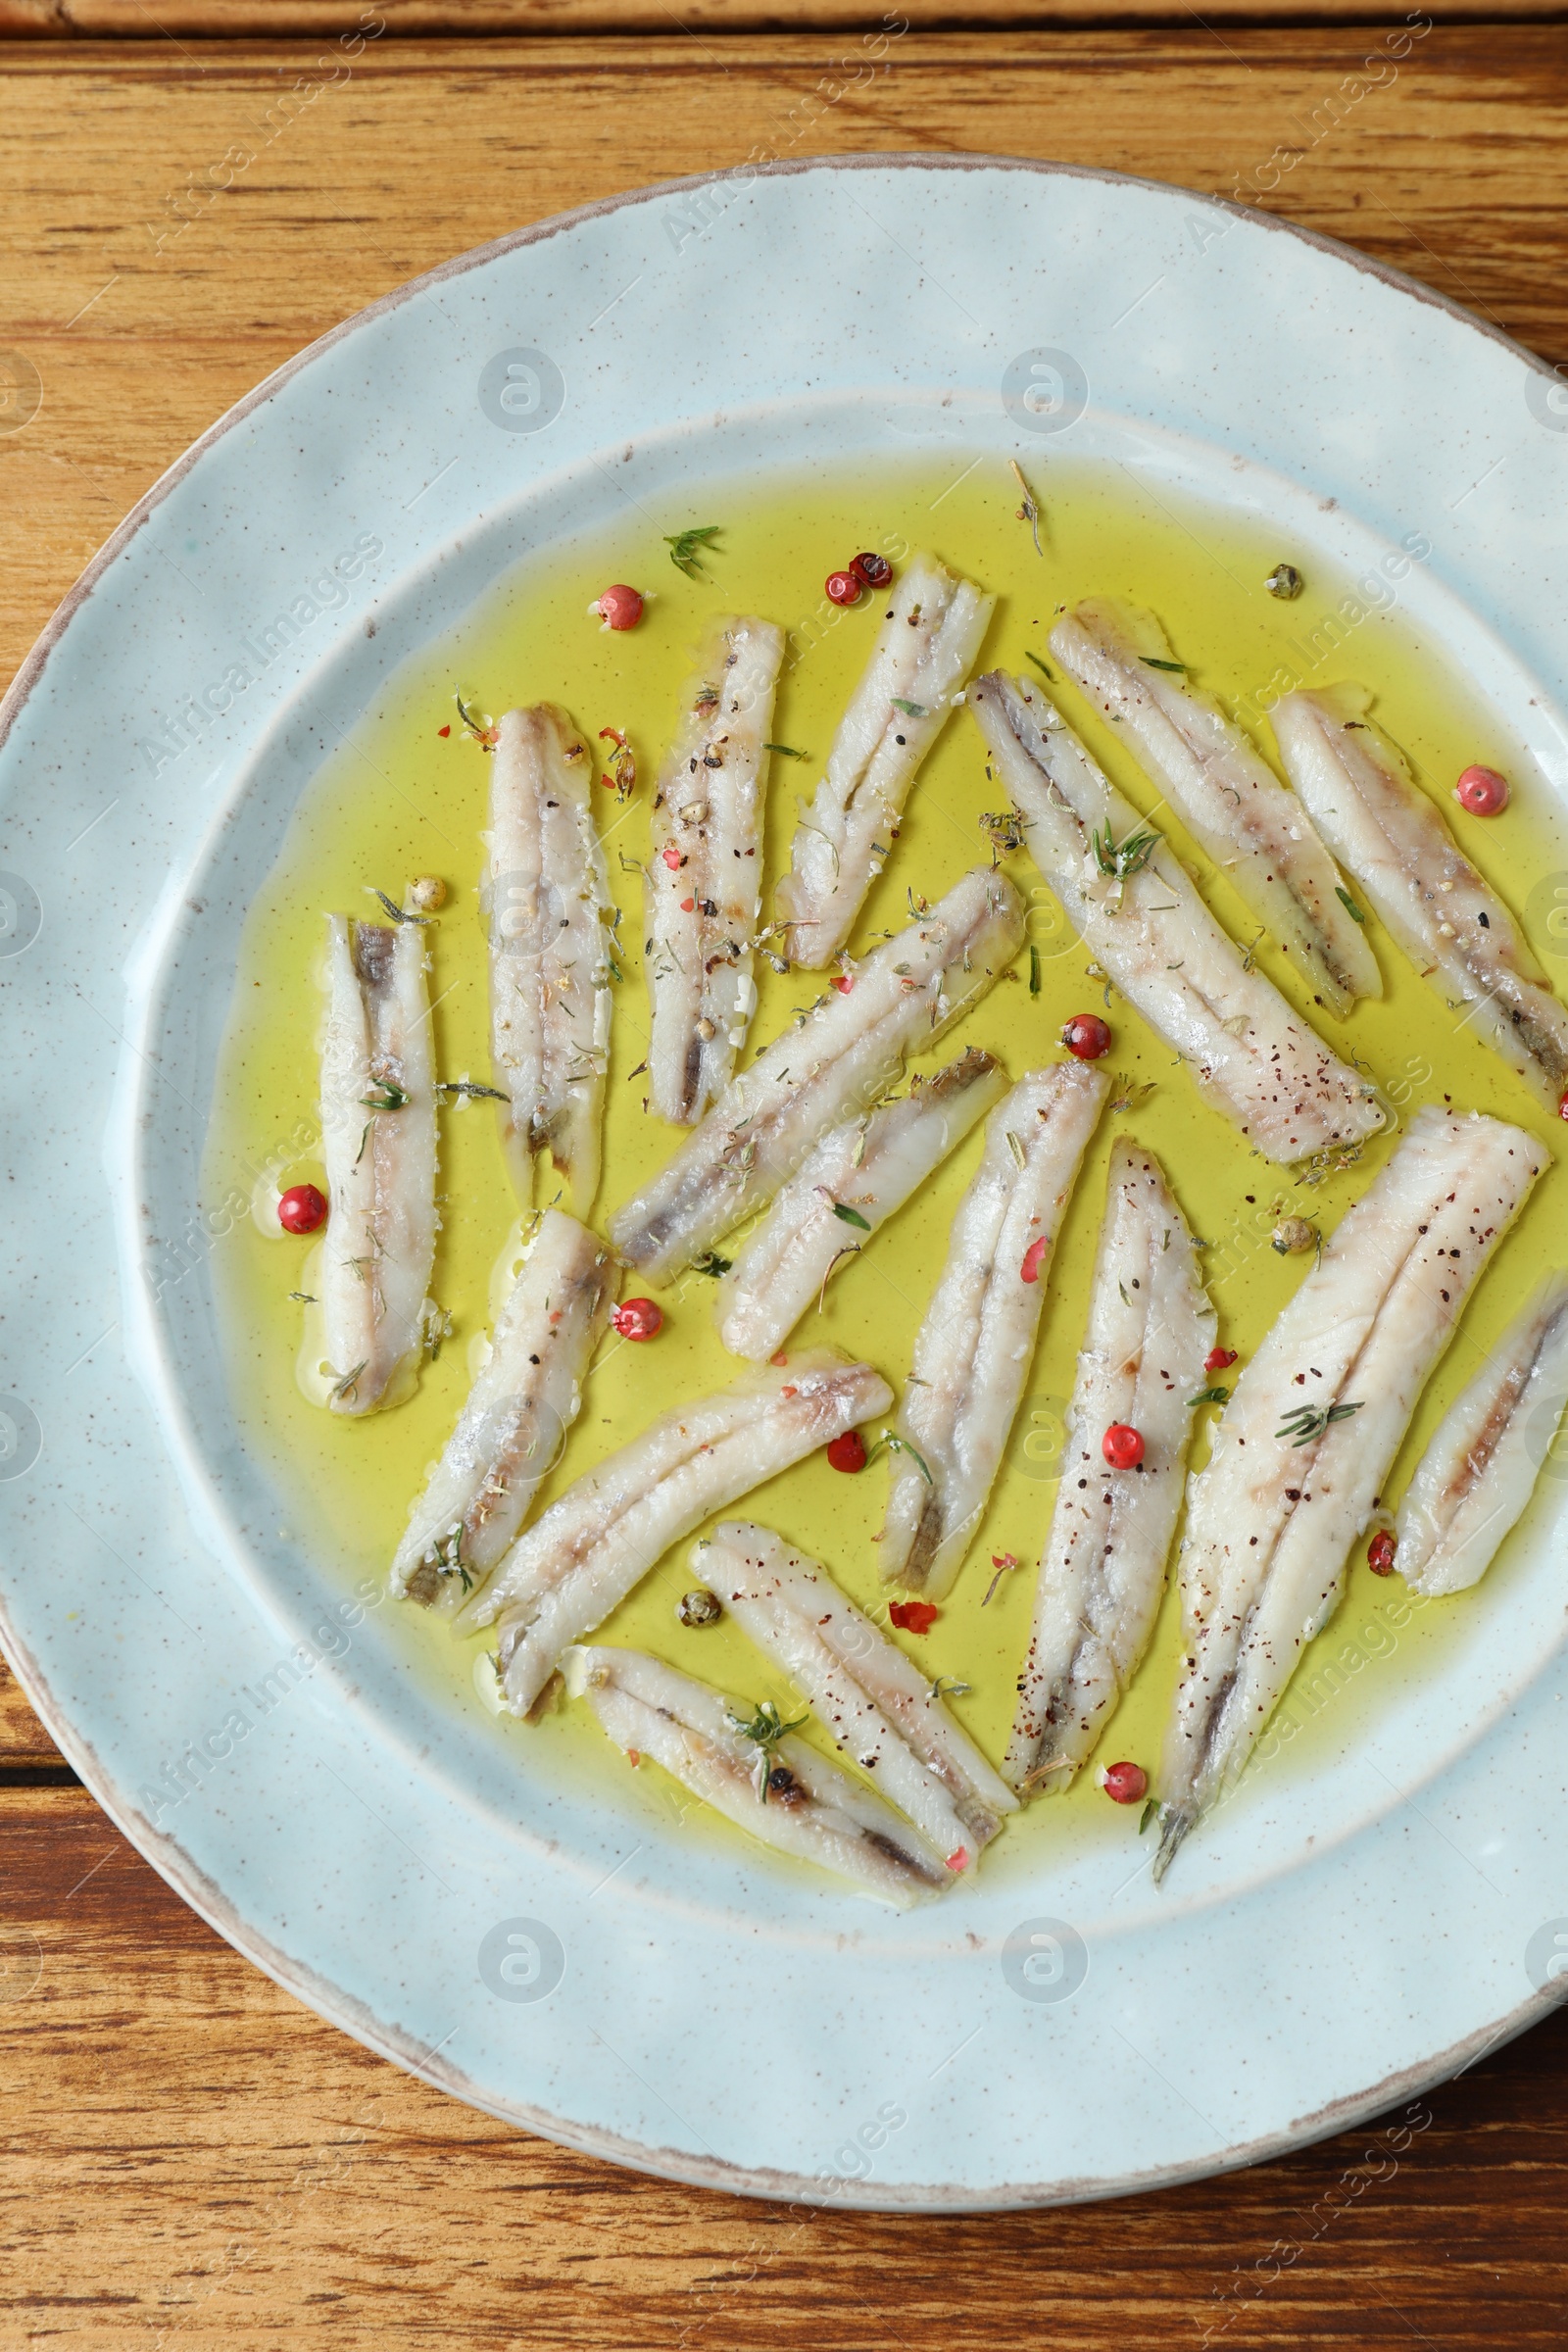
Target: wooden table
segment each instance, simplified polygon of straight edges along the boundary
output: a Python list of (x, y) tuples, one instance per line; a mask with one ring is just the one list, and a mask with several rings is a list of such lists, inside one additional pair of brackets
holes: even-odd
[[(1307, 2345), (1560, 2348), (1567, 2333), (1568, 2016), (1560, 2013), (1406, 2114), (1234, 2179), (1100, 2208), (971, 2221), (800, 2214), (647, 2181), (527, 2138), (440, 2098), (314, 2019), (220, 1943), (120, 1838), (57, 1756), (14, 1687), (0, 1683), (0, 1993), (10, 2200), (0, 2290), (5, 2345), (273, 2348), (319, 2331), (334, 2343), (810, 2349), (814, 2352)], [(267, 22), (255, 0), (0, 0), (0, 32), (90, 27), (144, 38), (0, 43), (0, 154), (8, 233), (0, 344), (22, 348), (43, 378), (38, 415), (0, 443), (0, 674), (9, 677), (78, 569), (134, 500), (201, 429), (276, 364), (371, 299), (446, 256), (566, 206), (771, 147), (784, 156), (869, 148), (1047, 154), (1251, 197), (1349, 241), (1472, 306), (1555, 363), (1568, 360), (1568, 46), (1555, 23), (1440, 24), (1326, 136), (1313, 116), (1400, 19), (1370, 28), (1290, 22), (1274, 7), (1172, 8), (1182, 30), (1060, 29), (1074, 0), (950, 7), (1008, 30), (912, 30), (892, 42), (887, 74), (834, 99), (863, 20), (848, 0), (821, 0), (816, 32), (735, 32), (779, 12), (727, 0), (627, 12), (669, 32), (636, 40), (593, 36), (611, 12), (593, 0), (385, 0), (391, 28), (349, 60), (336, 39), (361, 14), (326, 0), (282, 0), (306, 46), (199, 35)], [(400, 39), (401, 24), (582, 26), (569, 37)], [(283, 134), (259, 132), (268, 105), (301, 74), (325, 85)], [(210, 169), (238, 146), (256, 151), (220, 191)], [(1513, 17), (1551, 15), (1554, 0), (1517, 0)], [(53, 1572), (54, 1563), (6, 1561), (5, 1575)]]

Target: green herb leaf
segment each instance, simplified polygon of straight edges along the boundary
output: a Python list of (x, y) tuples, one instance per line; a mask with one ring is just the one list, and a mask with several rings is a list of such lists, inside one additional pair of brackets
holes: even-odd
[(858, 1210), (845, 1203), (835, 1202), (833, 1206), (835, 1215), (845, 1222), (862, 1231), (869, 1233), (872, 1229), (869, 1223)]
[(390, 918), (398, 924), (414, 923), (421, 925), (429, 923), (433, 918), (412, 912), (402, 907), (383, 891), (374, 886), (368, 886), (370, 894), (377, 898)]
[(765, 751), (777, 753), (797, 760), (807, 760), (810, 756), (808, 752), (796, 749), (781, 742), (767, 742), (760, 747)]
[(1324, 1434), (1329, 1426), (1352, 1416), (1363, 1407), (1360, 1400), (1320, 1408), (1303, 1405), (1285, 1415), (1281, 1426), (1275, 1433), (1277, 1439), (1289, 1438), (1294, 1446), (1308, 1444)]
[(1159, 1813), (1160, 1801), (1157, 1797), (1150, 1797), (1146, 1802), (1141, 1813), (1139, 1825), (1139, 1836), (1144, 1835), (1152, 1819)]
[(1054, 683), (1054, 674), (1044, 661), (1030, 649), (1025, 649), (1025, 658), (1034, 663), (1042, 672), (1048, 680)]
[(926, 708), (911, 701), (897, 697), (891, 698), (893, 707), (912, 717), (922, 717), (929, 714)]
[(1186, 665), (1177, 662), (1148, 657), (1139, 657), (1143, 664), (1159, 670), (1186, 675)]
[(404, 1089), (390, 1081), (377, 1082), (371, 1093), (359, 1099), (362, 1105), (376, 1111), (395, 1111), (407, 1106), (412, 1098)]
[(1186, 1400), (1189, 1407), (1197, 1407), (1206, 1403), (1215, 1403), (1223, 1405), (1229, 1400), (1229, 1389), (1223, 1385), (1216, 1385), (1203, 1389)]
[(1032, 997), (1040, 997), (1042, 984), (1041, 973), (1041, 962), (1038, 948), (1032, 944), (1029, 951), (1030, 962), (1029, 992)]
[(731, 1268), (733, 1261), (709, 1249), (692, 1261), (692, 1271), (716, 1278), (726, 1274)]
[(1108, 819), (1102, 833), (1094, 831), (1090, 837), (1097, 866), (1102, 875), (1121, 883), (1142, 870), (1160, 843), (1160, 836), (1153, 830), (1136, 831), (1118, 845), (1114, 841)]
[(511, 1101), (509, 1097), (499, 1090), (476, 1081), (439, 1082), (434, 1091), (439, 1095), (449, 1095), (471, 1099), (491, 1099), (503, 1102)]
[(1359, 925), (1364, 925), (1366, 917), (1345, 888), (1336, 886), (1336, 894), (1353, 920)]
[(697, 579), (704, 577), (697, 561), (698, 552), (709, 548), (722, 526), (696, 526), (675, 534), (665, 536), (664, 543), (671, 549), (671, 562), (687, 576)]
[(924, 1458), (910, 1442), (895, 1432), (885, 1430), (869, 1450), (866, 1459), (868, 1465), (883, 1450), (894, 1452), (906, 1452), (913, 1458), (929, 1486), (934, 1489), (934, 1481)]

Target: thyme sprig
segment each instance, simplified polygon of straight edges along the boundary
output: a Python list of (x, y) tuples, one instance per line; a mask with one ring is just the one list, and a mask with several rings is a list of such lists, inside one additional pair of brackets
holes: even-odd
[(485, 750), (494, 751), (499, 739), (499, 727), (467, 707), (461, 692), (457, 691), (454, 698), (464, 725), (472, 738)]
[(472, 1589), (473, 1577), (462, 1558), (462, 1544), (464, 1530), (461, 1522), (455, 1524), (446, 1535), (437, 1539), (431, 1548), (430, 1556), (442, 1577), (449, 1577), (455, 1574), (460, 1578), (463, 1592), (466, 1593)]
[(1139, 657), (1143, 665), (1161, 670), (1185, 675), (1187, 665), (1178, 662), (1151, 657)]
[(368, 893), (377, 899), (391, 920), (399, 924), (427, 925), (433, 918), (411, 911), (398, 905), (387, 893), (375, 886), (366, 886)]
[(731, 1709), (726, 1709), (727, 1719), (739, 1737), (753, 1743), (758, 1750), (752, 1766), (752, 1784), (759, 1802), (766, 1803), (775, 1751), (783, 1738), (807, 1722), (807, 1715), (788, 1721), (782, 1720), (775, 1702), (765, 1700), (759, 1703), (749, 1719), (738, 1715)]
[(1362, 1408), (1362, 1401), (1336, 1403), (1326, 1407), (1299, 1406), (1284, 1416), (1281, 1427), (1275, 1433), (1278, 1439), (1289, 1437), (1292, 1446), (1301, 1446), (1312, 1442), (1324, 1434), (1330, 1425), (1351, 1417)]
[(1143, 869), (1161, 843), (1161, 836), (1152, 829), (1132, 832), (1119, 845), (1115, 842), (1108, 818), (1102, 832), (1093, 830), (1089, 838), (1099, 872), (1120, 887)]
[(370, 1093), (359, 1100), (362, 1105), (376, 1111), (395, 1111), (407, 1106), (412, 1098), (408, 1092), (394, 1082), (386, 1080), (375, 1082)]
[(730, 1271), (733, 1261), (712, 1250), (708, 1250), (692, 1260), (692, 1271), (714, 1278), (720, 1277)]
[(869, 1233), (872, 1229), (868, 1220), (856, 1208), (846, 1203), (833, 1201), (833, 1212), (838, 1218), (859, 1230)]
[(1025, 649), (1025, 658), (1036, 665), (1042, 672), (1048, 681), (1054, 683), (1054, 674), (1042, 659), (1030, 649)]
[(1347, 891), (1342, 887), (1336, 886), (1336, 895), (1345, 906), (1353, 921), (1364, 927), (1366, 917), (1364, 913)]
[(1016, 518), (1026, 523), (1030, 529), (1036, 554), (1043, 559), (1044, 553), (1039, 531), (1039, 504), (1016, 461), (1009, 459), (1009, 468), (1019, 488), (1022, 502), (1016, 512)]
[(1228, 1402), (1230, 1393), (1227, 1385), (1217, 1384), (1203, 1389), (1186, 1400), (1189, 1407), (1197, 1407), (1206, 1403), (1215, 1403), (1222, 1406)]
[(808, 752), (797, 749), (781, 742), (771, 741), (763, 744), (761, 748), (765, 751), (778, 754), (797, 760), (808, 760), (810, 756)]
[(438, 1083), (434, 1090), (438, 1095), (449, 1095), (466, 1099), (490, 1099), (502, 1102), (509, 1102), (511, 1098), (502, 1091), (490, 1086), (466, 1080)]
[(674, 535), (665, 535), (664, 542), (670, 549), (672, 562), (686, 576), (699, 580), (704, 577), (698, 560), (699, 553), (710, 550), (721, 526), (693, 526)]
[(891, 1452), (906, 1452), (912, 1457), (929, 1487), (934, 1488), (934, 1479), (922, 1455), (907, 1439), (892, 1431), (885, 1430), (867, 1452), (867, 1465), (885, 1450)]

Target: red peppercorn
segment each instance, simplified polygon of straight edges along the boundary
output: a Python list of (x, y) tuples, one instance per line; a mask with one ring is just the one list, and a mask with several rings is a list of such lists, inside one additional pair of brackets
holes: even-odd
[(1496, 770), (1482, 764), (1472, 764), (1464, 769), (1458, 778), (1453, 797), (1471, 813), (1480, 816), (1491, 816), (1501, 812), (1508, 805), (1510, 790), (1507, 779)]
[(967, 1848), (961, 1844), (946, 1858), (946, 1867), (956, 1873), (960, 1873), (968, 1866), (969, 1856)]
[(1105, 1431), (1102, 1444), (1102, 1449), (1106, 1462), (1115, 1469), (1133, 1469), (1144, 1460), (1145, 1443), (1140, 1431), (1128, 1425), (1112, 1425)]
[(1367, 1562), (1373, 1573), (1385, 1577), (1393, 1573), (1396, 1544), (1396, 1537), (1388, 1530), (1383, 1529), (1376, 1532), (1369, 1543), (1367, 1550)]
[(852, 569), (869, 589), (876, 590), (886, 587), (892, 577), (892, 566), (886, 558), (876, 552), (862, 552), (854, 559)]
[(629, 585), (618, 583), (608, 588), (591, 608), (612, 630), (622, 631), (633, 628), (641, 618), (644, 609), (644, 600), (641, 594)]
[(688, 897), (679, 903), (680, 910), (688, 913), (695, 910), (695, 901), (694, 897)]
[(277, 1206), (278, 1219), (285, 1231), (298, 1236), (316, 1231), (327, 1217), (328, 1204), (324, 1196), (315, 1185), (307, 1183), (290, 1187), (280, 1196)]
[(900, 1629), (919, 1635), (927, 1634), (941, 1613), (935, 1604), (920, 1601), (891, 1602), (888, 1611), (890, 1622)]
[(614, 1309), (612, 1320), (617, 1335), (629, 1341), (639, 1342), (653, 1339), (662, 1328), (663, 1320), (662, 1309), (652, 1299), (641, 1298), (625, 1301)]
[(1557, 1108), (1559, 1117), (1568, 1120), (1568, 1092), (1567, 1090), (1559, 1101)]
[(662, 858), (667, 868), (672, 871), (678, 870), (682, 861), (681, 855), (676, 847), (672, 844), (665, 847), (662, 854)]
[(1215, 1347), (1204, 1359), (1204, 1371), (1212, 1373), (1229, 1368), (1238, 1360), (1237, 1351)]
[(1023, 1282), (1033, 1284), (1038, 1281), (1041, 1266), (1050, 1246), (1048, 1237), (1041, 1236), (1031, 1243), (1025, 1252), (1020, 1269), (1020, 1275)]
[(449, 723), (438, 730), (438, 736), (441, 738), (449, 738), (452, 731)]
[(833, 977), (830, 984), (835, 990), (846, 996), (853, 990), (853, 980), (849, 975), (840, 974)]
[(1116, 1803), (1127, 1804), (1139, 1802), (1147, 1795), (1148, 1776), (1144, 1769), (1134, 1762), (1123, 1760), (1102, 1768), (1097, 1777), (1102, 1788)]
[(1112, 1039), (1110, 1028), (1101, 1017), (1091, 1014), (1080, 1014), (1069, 1020), (1061, 1033), (1060, 1041), (1074, 1056), (1082, 1060), (1092, 1060), (1102, 1057), (1110, 1050)]
[(856, 1474), (866, 1466), (867, 1452), (862, 1439), (857, 1430), (851, 1429), (830, 1442), (825, 1450), (829, 1464), (837, 1471)]
[(852, 606), (858, 601), (863, 591), (864, 584), (856, 570), (830, 572), (825, 582), (825, 592), (829, 600), (840, 606)]

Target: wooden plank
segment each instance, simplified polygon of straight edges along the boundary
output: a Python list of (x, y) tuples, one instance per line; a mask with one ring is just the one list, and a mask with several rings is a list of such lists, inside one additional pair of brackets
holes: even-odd
[[(868, 4), (868, 0), (682, 0), (677, 11), (657, 0), (377, 0), (369, 7), (362, 0), (162, 0), (154, 13), (139, 0), (0, 0), (0, 38), (225, 39), (237, 38), (331, 40), (377, 23), (395, 37), (668, 33), (672, 21), (705, 35), (757, 31), (824, 29), (849, 34), (898, 24), (933, 30), (982, 26), (1009, 30), (1058, 24), (1154, 23), (1186, 26), (1194, 15), (1180, 0), (903, 0), (897, 9)], [(1388, 22), (1368, 0), (1208, 0), (1203, 22), (1303, 24)], [(1486, 0), (1488, 20), (1562, 21), (1564, 0)], [(1475, 0), (1424, 0), (1424, 14), (1438, 21), (1474, 19)]]
[(0, 2274), (5, 2341), (270, 2352), (322, 2326), (344, 2352), (395, 2344), (605, 2347), (607, 2352), (730, 2352), (751, 2344), (853, 2352), (910, 2345), (973, 2352), (1037, 2342), (1091, 2352), (1195, 2352), (1196, 2347), (1442, 2345), (1444, 2352), (1559, 2352), (1568, 2276), (1560, 2215), (1568, 2182), (1568, 2018), (1561, 2011), (1453, 2085), (1294, 2159), (1152, 2198), (1051, 2213), (937, 2220), (797, 2210), (648, 2181), (499, 2126), (412, 2081), (326, 2027), (227, 1950), (74, 1790), (0, 1796), (0, 1879), (8, 1892), (0, 1945), (5, 2182), (11, 2215)]
[(0, 1771), (10, 1778), (33, 1770), (52, 1770), (61, 1766), (63, 1758), (23, 1693), (4, 1659), (0, 1657)]
[[(1567, 359), (1568, 47), (1547, 27), (1436, 27), (1331, 129), (1327, 102), (1384, 36), (1344, 31), (1019, 35), (1003, 51), (981, 36), (908, 34), (856, 89), (831, 70), (844, 45), (827, 37), (734, 38), (714, 63), (699, 41), (480, 43), (382, 42), (298, 95), (299, 60), (287, 46), (14, 48), (0, 54), (8, 250), (0, 264), (6, 336), (42, 377), (42, 406), (24, 429), (0, 436), (0, 675), (10, 676), (55, 603), (126, 508), (200, 430), (267, 371), (370, 299), (452, 254), (565, 207), (696, 169), (720, 170), (759, 150), (787, 157), (868, 149), (992, 150), (1096, 164), (1245, 198), (1365, 249), (1477, 309), (1555, 361)], [(80, 169), (82, 120), (92, 122), (93, 170)]]

